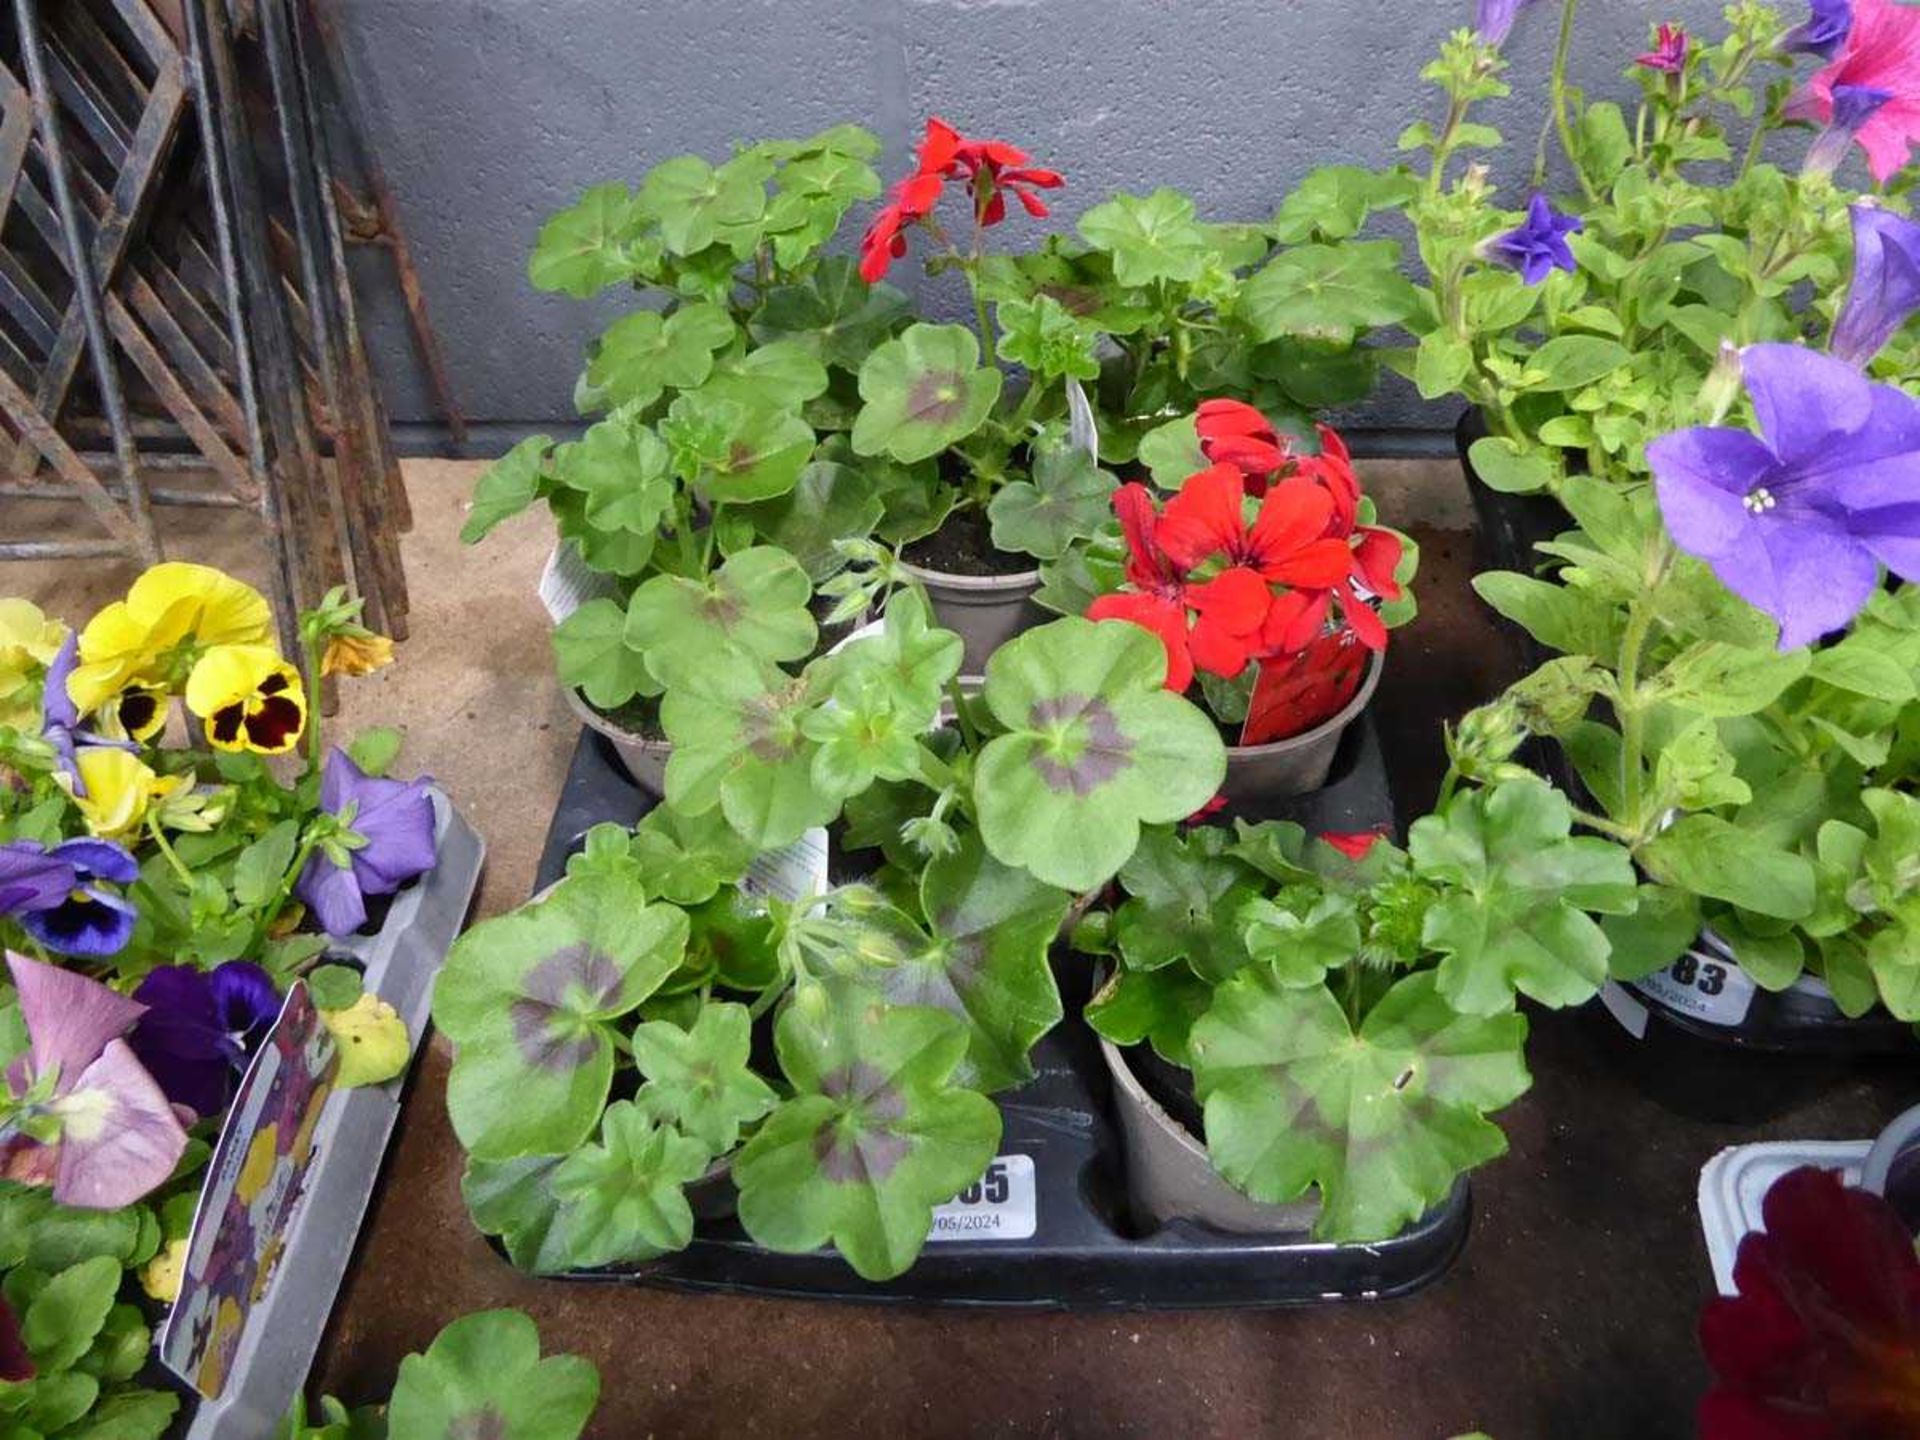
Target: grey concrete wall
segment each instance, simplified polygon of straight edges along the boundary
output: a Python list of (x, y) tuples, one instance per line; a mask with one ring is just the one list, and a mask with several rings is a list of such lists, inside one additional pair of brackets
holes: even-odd
[[(1064, 225), (1111, 190), (1181, 186), (1214, 218), (1263, 218), (1307, 169), (1330, 160), (1385, 164), (1404, 125), (1437, 109), (1417, 75), (1447, 32), (1471, 18), (1471, 0), (336, 0), (378, 151), (395, 186), (462, 406), (481, 421), (564, 421), (582, 345), (615, 310), (534, 292), (524, 280), (524, 259), (545, 216), (602, 179), (636, 180), (652, 162), (689, 150), (719, 159), (732, 141), (803, 134), (847, 118), (875, 127), (889, 143), (892, 176), (926, 113), (1024, 146), (1068, 176), (1052, 223)], [(1585, 0), (1581, 21), (1579, 81), (1595, 92), (1633, 93), (1620, 76), (1655, 19), (1676, 19), (1717, 39), (1723, 0)], [(1530, 162), (1559, 5), (1537, 0), (1508, 43), (1515, 97), (1488, 112), (1510, 135), (1498, 174), (1517, 189)], [(361, 256), (375, 358), (396, 420), (429, 421), (434, 415), (382, 258)], [(1404, 426), (1436, 420), (1404, 389), (1390, 388), (1363, 419)], [(1021, 215), (1005, 226), (1011, 239), (1032, 225)]]

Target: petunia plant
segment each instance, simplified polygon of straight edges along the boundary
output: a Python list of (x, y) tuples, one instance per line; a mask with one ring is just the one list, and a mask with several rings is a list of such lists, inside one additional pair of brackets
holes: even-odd
[(1375, 523), (1373, 503), (1362, 494), (1343, 441), (1331, 427), (1319, 426), (1317, 453), (1302, 453), (1262, 412), (1240, 401), (1204, 401), (1189, 424), (1190, 455), (1168, 454), (1166, 465), (1195, 468), (1162, 505), (1146, 483), (1123, 484), (1111, 496), (1119, 526), (1046, 566), (1042, 602), (1099, 619), (1126, 620), (1158, 636), (1166, 650), (1166, 687), (1179, 694), (1193, 688), (1224, 732), (1247, 744), (1261, 744), (1306, 732), (1339, 712), (1358, 693), (1371, 658), (1386, 647), (1389, 627), (1410, 619), (1416, 608), (1409, 588), (1418, 554), (1410, 539)]
[(1529, 26), (1560, 10), (1559, 40), (1550, 74), (1524, 78), (1541, 115), (1529, 186), (1509, 195), (1495, 190), (1484, 155), (1506, 142), (1479, 114), (1516, 82), (1500, 49), (1523, 7), (1507, 3), (1451, 37), (1422, 75), (1439, 90), (1444, 110), (1407, 128), (1400, 145), (1416, 157), (1404, 203), (1424, 270), (1420, 308), (1408, 325), (1417, 342), (1393, 360), (1429, 400), (1457, 394), (1477, 408), (1485, 430), (1470, 451), (1478, 479), (1500, 491), (1555, 490), (1570, 472), (1631, 484), (1647, 479), (1646, 442), (1685, 424), (1722, 348), (1822, 337), (1841, 319), (1834, 303), (1853, 254), (1874, 273), (1871, 287), (1858, 286), (1833, 348), (1850, 360), (1878, 350), (1885, 375), (1911, 373), (1912, 339), (1896, 337), (1919, 302), (1903, 176), (1920, 109), (1920, 12), (1898, 0), (1820, 0), (1799, 24), (1798, 5), (1743, 0), (1728, 7), (1726, 33), (1710, 38), (1651, 15), (1645, 50), (1618, 56), (1627, 83), (1609, 92), (1575, 90), (1566, 77), (1582, 33), (1578, 0), (1518, 19)]
[(1086, 1011), (1090, 1024), (1116, 1046), (1148, 1046), (1164, 1062), (1189, 1072), (1211, 1162), (1226, 1180), (1255, 1200), (1273, 1204), (1317, 1196), (1316, 1236), (1337, 1242), (1387, 1239), (1443, 1201), (1461, 1174), (1505, 1152), (1505, 1137), (1489, 1116), (1529, 1088), (1519, 997), (1555, 1009), (1591, 998), (1608, 975), (1609, 942), (1598, 917), (1629, 914), (1637, 905), (1633, 871), (1625, 849), (1608, 840), (1573, 835), (1572, 806), (1543, 782), (1521, 774), (1489, 786), (1458, 789), (1411, 827), (1404, 851), (1377, 834), (1310, 836), (1281, 820), (1150, 832), (1119, 874), (1120, 903), (1085, 920), (1074, 934), (1081, 951), (1103, 956), (1110, 971)]

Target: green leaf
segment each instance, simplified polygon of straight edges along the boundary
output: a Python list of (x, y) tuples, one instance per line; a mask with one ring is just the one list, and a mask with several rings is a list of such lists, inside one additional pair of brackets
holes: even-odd
[(653, 692), (658, 686), (649, 673), (643, 651), (627, 642), (627, 611), (612, 598), (598, 598), (579, 607), (555, 628), (551, 637), (560, 682), (579, 689), (589, 701), (602, 710), (615, 710), (639, 694)]
[(1896, 1018), (1909, 1022), (1920, 1022), (1920, 962), (1916, 962), (1916, 949), (1912, 933), (1904, 926), (1895, 925), (1881, 930), (1873, 935), (1866, 948), (1866, 962), (1874, 978), (1881, 1000)]
[(233, 894), (237, 905), (249, 908), (261, 906), (278, 894), (299, 842), (301, 822), (289, 819), (278, 822), (240, 852), (235, 862), (233, 876)]
[(90, 1412), (83, 1427), (62, 1432), (62, 1440), (158, 1440), (167, 1433), (181, 1401), (177, 1395), (159, 1390), (137, 1389), (117, 1392), (106, 1396)]
[[(1807, 670), (1817, 681), (1852, 693), (1896, 704), (1904, 704), (1916, 698), (1916, 677), (1911, 667), (1892, 654), (1874, 647), (1869, 637), (1856, 633), (1845, 638), (1839, 644), (1811, 652)], [(1809, 654), (1803, 650), (1788, 654)]]
[(744, 877), (755, 856), (754, 848), (735, 834), (717, 811), (691, 817), (663, 804), (648, 811), (636, 824), (631, 842), (631, 854), (638, 863), (642, 882), (650, 896), (684, 906), (702, 904)]
[(347, 965), (330, 964), (318, 967), (306, 976), (315, 1008), (327, 1011), (345, 1010), (353, 1005), (365, 993), (363, 979), (359, 971)]
[(991, 411), (1003, 383), (1000, 370), (979, 365), (979, 342), (965, 326), (917, 324), (874, 350), (859, 369), (859, 392), (863, 402), (852, 433), (853, 450), (864, 457), (884, 454), (905, 464), (934, 456), (978, 429)]
[(1244, 903), (1237, 912), (1249, 957), (1269, 970), (1281, 984), (1289, 986), (1319, 985), (1325, 981), (1327, 971), (1355, 959), (1362, 953), (1362, 936), (1354, 903), (1343, 895), (1323, 894), (1303, 916), (1262, 897)]
[(728, 657), (772, 663), (797, 659), (813, 650), (818, 631), (808, 607), (814, 589), (804, 569), (789, 553), (770, 546), (756, 546), (735, 553), (712, 574), (699, 580), (675, 575), (655, 575), (635, 590), (626, 609), (624, 639), (629, 649), (645, 654), (647, 669), (669, 687), (683, 684), (689, 675)]
[(715, 502), (744, 503), (774, 498), (790, 490), (813, 453), (816, 436), (800, 416), (736, 398), (711, 385), (676, 398), (660, 428), (672, 451), (674, 468)]
[(1283, 1204), (1318, 1186), (1322, 1206), (1313, 1231), (1323, 1241), (1358, 1242), (1386, 1240), (1444, 1200), (1458, 1175), (1505, 1152), (1505, 1136), (1485, 1115), (1517, 1098), (1531, 1084), (1522, 1054), (1527, 1022), (1517, 1014), (1465, 1017), (1448, 1005), (1430, 971), (1399, 980), (1378, 1003), (1355, 1033), (1329, 988), (1288, 988), (1263, 969), (1250, 967), (1221, 987), (1210, 1010), (1193, 1028), (1190, 1045), (1197, 1094), (1203, 1101), (1209, 1153), (1220, 1174), (1258, 1201)]
[(1697, 898), (1682, 889), (1644, 883), (1637, 888), (1637, 903), (1632, 911), (1604, 916), (1600, 923), (1611, 947), (1608, 959), (1610, 978), (1621, 981), (1638, 980), (1668, 967), (1697, 941), (1701, 926), (1701, 912)]
[(1168, 1062), (1185, 1066), (1188, 1062), (1188, 1038), (1191, 1027), (1212, 1003), (1214, 988), (1182, 964), (1144, 972), (1121, 969), (1109, 977), (1084, 1008), (1084, 1018), (1093, 1029), (1112, 1043), (1123, 1046), (1147, 1042)]
[(540, 1358), (540, 1340), (535, 1322), (516, 1310), (495, 1310), (464, 1316), (442, 1330), (425, 1353), (403, 1358), (389, 1407), (388, 1424), (393, 1437), (498, 1437), (502, 1440), (578, 1440), (597, 1405), (600, 1386), (597, 1371), (588, 1360), (569, 1355)]
[(886, 284), (870, 285), (859, 277), (856, 261), (844, 256), (828, 256), (804, 282), (773, 288), (749, 325), (754, 338), (764, 343), (785, 342), (803, 345), (825, 363), (855, 371), (874, 348), (890, 337), (911, 309), (905, 294)]
[(1089, 891), (1113, 876), (1135, 850), (1140, 824), (1169, 823), (1193, 813), (1216, 793), (1225, 776), (1225, 749), (1212, 722), (1189, 702), (1164, 690), (1165, 652), (1157, 638), (1132, 624), (1067, 618), (1024, 633), (995, 652), (988, 662), (983, 697), (1005, 733), (988, 742), (978, 758), (974, 799), (981, 833), (994, 857), (1072, 891)]
[(1510, 572), (1493, 571), (1474, 576), (1473, 589), (1499, 613), (1523, 627), (1540, 643), (1564, 654), (1608, 658), (1615, 649), (1619, 619), (1616, 606), (1591, 592)]
[(1805, 970), (1805, 950), (1800, 935), (1790, 928), (1779, 934), (1761, 934), (1749, 929), (1732, 916), (1716, 916), (1713, 922), (1715, 932), (1730, 948), (1739, 964), (1761, 988), (1773, 992), (1785, 991)]
[(806, 680), (794, 680), (736, 654), (720, 654), (691, 672), (662, 699), (661, 722), (674, 746), (666, 768), (667, 802), (693, 816), (720, 806), (728, 822), (745, 839), (763, 851), (795, 842), (810, 826), (829, 822), (838, 810), (838, 798), (820, 793), (812, 783), (811, 767), (816, 746), (803, 735), (800, 725), (814, 704)]
[(397, 726), (374, 726), (360, 730), (346, 747), (347, 754), (364, 773), (374, 776), (385, 776), (390, 770), (404, 743), (405, 732)]
[(741, 1130), (769, 1112), (777, 1101), (773, 1090), (750, 1069), (751, 1019), (745, 1005), (709, 1001), (703, 1005), (691, 1030), (661, 1020), (640, 1025), (632, 1037), (634, 1060), (645, 1080), (634, 1101), (640, 1111), (656, 1123), (673, 1127), (701, 1144), (709, 1157), (727, 1154), (737, 1145)]
[(708, 303), (686, 305), (665, 317), (653, 311), (639, 311), (616, 320), (602, 336), (587, 371), (587, 380), (607, 405), (632, 404), (643, 407), (653, 404), (667, 388), (686, 390), (701, 385), (713, 368), (713, 352), (729, 344), (736, 335), (735, 325), (723, 307)]
[(847, 560), (835, 547), (836, 540), (864, 538), (873, 532), (885, 511), (884, 501), (852, 466), (830, 461), (815, 461), (802, 470), (793, 488), (784, 495), (753, 506), (749, 512), (761, 538), (793, 555), (816, 585), (845, 568)]
[(1072, 542), (1095, 533), (1110, 515), (1112, 495), (1119, 482), (1099, 466), (1085, 449), (1057, 436), (1033, 447), (1032, 480), (1013, 480), (1001, 486), (988, 505), (992, 544), (999, 551), (1026, 553), (1044, 561), (1058, 559)]
[(968, 1048), (966, 1027), (944, 1011), (845, 997), (852, 1003), (839, 1004), (818, 983), (798, 990), (777, 1025), (776, 1042), (783, 1071), (794, 1090), (743, 1148), (734, 1166), (741, 1223), (758, 1243), (784, 1253), (803, 1253), (831, 1241), (863, 1279), (883, 1281), (909, 1268), (930, 1230), (932, 1209), (980, 1176), (996, 1150), (1001, 1128), (999, 1111), (984, 1095), (954, 1086), (952, 1077)]
[(486, 469), (477, 483), (474, 498), (460, 532), (462, 543), (474, 543), (485, 537), (499, 524), (529, 507), (538, 496), (541, 474), (553, 442), (550, 436), (538, 434), (522, 440)]
[(826, 391), (829, 381), (825, 367), (806, 345), (796, 340), (779, 340), (757, 346), (741, 355), (721, 359), (702, 388), (702, 393), (723, 396), (753, 408), (794, 411)]
[(1418, 194), (1418, 184), (1404, 168), (1375, 172), (1348, 165), (1332, 165), (1311, 171), (1280, 206), (1272, 225), (1273, 237), (1282, 244), (1293, 245), (1312, 239), (1340, 240), (1352, 237), (1362, 229), (1373, 210), (1399, 207)]
[(1436, 979), (1446, 1001), (1466, 1014), (1490, 1015), (1512, 1008), (1516, 991), (1552, 1008), (1582, 1003), (1594, 995), (1608, 975), (1608, 943), (1599, 925), (1586, 912), (1623, 913), (1635, 904), (1635, 877), (1627, 850), (1604, 839), (1571, 836), (1572, 810), (1559, 792), (1533, 779), (1507, 781), (1490, 790), (1458, 793), (1441, 811), (1414, 822), (1409, 832), (1409, 851), (1416, 874), (1445, 888), (1426, 913), (1421, 940), (1443, 955)]
[(1656, 878), (1699, 895), (1725, 901), (1758, 914), (1791, 920), (1806, 916), (1814, 905), (1815, 891), (1814, 868), (1805, 857), (1779, 847), (1712, 814), (1685, 815), (1642, 848), (1641, 859)]
[(139, 1209), (132, 1206), (115, 1211), (99, 1211), (59, 1205), (47, 1189), (0, 1182), (0, 1271), (24, 1264), (45, 1272), (61, 1271), (86, 1259), (106, 1255), (124, 1264), (132, 1262), (140, 1236)]
[(609, 286), (631, 278), (635, 268), (629, 247), (638, 234), (642, 220), (626, 185), (614, 182), (588, 188), (577, 203), (552, 215), (542, 228), (528, 264), (528, 280), (537, 290), (561, 292), (584, 299)]
[[(1412, 378), (1422, 398), (1437, 399), (1458, 391), (1471, 371), (1473, 360), (1471, 347), (1457, 335), (1445, 330), (1435, 330), (1421, 337), (1415, 352)], [(1475, 444), (1490, 444), (1486, 439)]]
[(1145, 198), (1122, 193), (1088, 210), (1077, 223), (1078, 234), (1091, 246), (1110, 255), (1115, 279), (1123, 286), (1140, 286), (1163, 280), (1184, 283), (1198, 279), (1211, 250), (1205, 233), (1195, 220), (1195, 205), (1188, 197), (1164, 186)]
[(559, 1154), (526, 1156), (506, 1161), (489, 1161), (468, 1157), (460, 1188), (474, 1225), (484, 1233), (499, 1235), (513, 1265), (536, 1274), (558, 1274), (578, 1266), (577, 1250), (553, 1187), (553, 1175), (568, 1157)]
[(1210, 463), (1201, 451), (1193, 417), (1184, 415), (1154, 427), (1143, 434), (1138, 445), (1138, 461), (1148, 468), (1154, 484), (1163, 490), (1177, 491), (1186, 479), (1208, 467)]
[(30, 1438), (61, 1431), (86, 1415), (99, 1396), (100, 1382), (94, 1377), (81, 1371), (66, 1371), (61, 1373), (40, 1376), (25, 1389), (15, 1392), (23, 1403), (13, 1424), (3, 1433), (11, 1440), (22, 1433), (21, 1425)]
[(67, 1369), (86, 1353), (99, 1333), (116, 1298), (121, 1280), (121, 1262), (113, 1256), (98, 1255), (70, 1266), (53, 1275), (26, 1306), (20, 1317), (21, 1336), (40, 1373), (49, 1374)]
[(719, 237), (722, 227), (743, 224), (759, 218), (765, 206), (766, 166), (739, 158), (716, 169), (698, 156), (684, 155), (659, 163), (648, 173), (638, 197), (641, 210), (659, 222), (662, 238), (673, 255), (689, 256), (706, 249)]
[(1728, 717), (1750, 715), (1768, 707), (1808, 671), (1810, 652), (1804, 648), (1783, 652), (1774, 649), (1736, 646), (1717, 640), (1704, 640), (1688, 646), (1660, 671), (1654, 682), (1659, 696), (1707, 717)]
[(1100, 331), (1071, 313), (1052, 295), (1040, 294), (1028, 300), (1003, 301), (996, 307), (996, 318), (1002, 332), (999, 355), (1028, 369), (1032, 385), (1069, 377), (1092, 381), (1100, 375)]
[(1394, 240), (1323, 245), (1305, 245), (1281, 252), (1247, 282), (1240, 296), (1240, 310), (1256, 338), (1269, 341), (1285, 335), (1342, 335), (1357, 329), (1398, 323), (1414, 314), (1420, 305), (1419, 293), (1400, 271), (1400, 247)]
[(1476, 441), (1469, 449), (1469, 461), (1476, 476), (1491, 489), (1505, 493), (1531, 493), (1550, 488), (1554, 477), (1554, 466), (1546, 457), (1536, 452), (1523, 450), (1507, 437), (1487, 437)]
[(626, 877), (592, 874), (565, 879), (546, 899), (475, 926), (457, 940), (435, 985), (434, 1020), (456, 1047), (448, 1088), (448, 1110), (465, 1149), (482, 1160), (565, 1152), (586, 1139), (605, 1104), (615, 1064), (612, 1022), (634, 1009), (676, 969), (686, 947), (688, 924), (685, 912), (667, 904), (647, 905), (639, 885)]
[(585, 518), (598, 531), (627, 531), (645, 539), (643, 555), (651, 550), (652, 541), (675, 498), (667, 447), (649, 428), (623, 417), (603, 420), (590, 427), (578, 443), (561, 446), (554, 458), (556, 480), (583, 497)]
[(1198, 976), (1217, 985), (1247, 962), (1248, 951), (1240, 918), (1242, 906), (1259, 893), (1252, 873), (1221, 852), (1228, 834), (1211, 826), (1184, 837), (1175, 829), (1157, 827), (1146, 831), (1118, 874), (1121, 885), (1129, 897), (1114, 913), (1113, 933), (1128, 971), (1149, 971), (1182, 961)]
[(552, 1174), (553, 1193), (560, 1200), (575, 1265), (588, 1267), (643, 1261), (682, 1249), (691, 1241), (694, 1218), (683, 1187), (703, 1174), (713, 1154), (706, 1145), (652, 1119), (639, 1104), (621, 1100), (608, 1108), (601, 1122), (601, 1144), (589, 1144), (574, 1152)]
[(1521, 388), (1532, 391), (1556, 392), (1580, 389), (1628, 364), (1631, 358), (1630, 352), (1616, 341), (1596, 336), (1574, 334), (1558, 336), (1546, 342), (1527, 359)]

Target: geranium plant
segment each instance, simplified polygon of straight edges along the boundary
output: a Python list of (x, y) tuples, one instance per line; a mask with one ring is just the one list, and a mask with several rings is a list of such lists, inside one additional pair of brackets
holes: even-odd
[[(1568, 59), (1578, 50), (1577, 4), (1563, 4), (1529, 192), (1502, 198), (1475, 156), (1504, 143), (1476, 109), (1510, 90), (1501, 45), (1519, 6), (1493, 7), (1475, 31), (1458, 31), (1423, 73), (1445, 96), (1444, 118), (1412, 125), (1400, 143), (1426, 157), (1407, 205), (1426, 276), (1415, 347), (1398, 361), (1428, 399), (1458, 393), (1477, 406), (1490, 433), (1472, 446), (1473, 469), (1486, 484), (1510, 492), (1554, 487), (1572, 470), (1626, 482), (1646, 479), (1646, 441), (1683, 425), (1722, 347), (1817, 338), (1840, 319), (1832, 302), (1852, 249), (1887, 255), (1880, 282), (1905, 300), (1870, 346), (1877, 351), (1913, 309), (1912, 251), (1882, 241), (1882, 227), (1903, 207), (1903, 169), (1920, 110), (1920, 14), (1897, 0), (1822, 0), (1803, 23), (1757, 0), (1730, 5), (1726, 34), (1710, 39), (1665, 23), (1650, 27), (1646, 51), (1618, 57), (1630, 82), (1624, 98), (1585, 94), (1567, 84)], [(1879, 362), (1890, 376), (1912, 370), (1911, 341), (1898, 340)], [(1865, 199), (1849, 159), (1857, 152), (1880, 195)], [(1868, 343), (1855, 322), (1840, 326), (1840, 353)], [(1771, 160), (1791, 147), (1802, 157), (1795, 168)]]
[(1359, 690), (1371, 655), (1385, 649), (1389, 629), (1415, 614), (1409, 586), (1418, 558), (1409, 539), (1374, 523), (1373, 503), (1362, 494), (1345, 445), (1334, 429), (1319, 426), (1317, 452), (1303, 453), (1258, 410), (1241, 402), (1215, 398), (1202, 404), (1190, 422), (1191, 464), (1199, 465), (1162, 504), (1147, 484), (1129, 481), (1111, 496), (1119, 526), (1049, 566), (1042, 601), (1099, 619), (1125, 619), (1158, 635), (1167, 651), (1167, 688), (1180, 693), (1194, 686), (1211, 715), (1243, 744), (1262, 744), (1308, 731), (1338, 713)]
[[(769, 1248), (802, 1251), (830, 1242), (868, 1279), (899, 1274), (920, 1250), (935, 1207), (977, 1177), (992, 1155), (1000, 1120), (986, 1093), (1030, 1078), (1030, 1046), (1063, 1014), (1047, 954), (1077, 894), (1098, 889), (1127, 861), (1142, 825), (1170, 822), (1203, 806), (1224, 774), (1224, 749), (1200, 711), (1164, 690), (1162, 648), (1134, 627), (1070, 619), (1026, 633), (994, 654), (977, 699), (957, 691), (960, 637), (932, 626), (920, 592), (895, 593), (880, 627), (791, 674), (764, 663), (714, 664), (669, 691), (662, 715), (675, 742), (665, 801), (628, 834), (610, 826), (592, 832), (561, 883), (525, 909), (476, 927), (457, 943), (436, 989), (435, 1020), (455, 1043), (449, 1110), (470, 1159), (465, 1191), (476, 1222), (537, 1271), (637, 1263), (690, 1243), (694, 1225), (688, 1189), (729, 1170), (746, 1231)], [(814, 827), (834, 823), (835, 875), (814, 872), (771, 893), (749, 873)]]
[(1525, 776), (1456, 791), (1411, 827), (1404, 851), (1376, 834), (1310, 836), (1282, 821), (1150, 831), (1119, 874), (1119, 902), (1075, 931), (1078, 949), (1106, 957), (1112, 971), (1086, 1011), (1092, 1027), (1118, 1045), (1148, 1044), (1165, 1061), (1190, 1071), (1210, 1159), (1222, 1177), (1257, 1201), (1280, 1204), (1314, 1191), (1321, 1203), (1314, 1234), (1330, 1241), (1385, 1240), (1444, 1200), (1458, 1175), (1504, 1152), (1505, 1138), (1488, 1116), (1528, 1088), (1518, 996), (1554, 1008), (1585, 1002), (1607, 977), (1609, 944), (1596, 917), (1634, 910), (1634, 876), (1625, 849), (1607, 840), (1575, 836), (1569, 802), (1542, 782)]

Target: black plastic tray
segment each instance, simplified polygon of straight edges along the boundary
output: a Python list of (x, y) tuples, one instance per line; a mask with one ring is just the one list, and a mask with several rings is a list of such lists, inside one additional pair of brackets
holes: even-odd
[[(1140, 1228), (1128, 1214), (1118, 1135), (1108, 1108), (1108, 1078), (1092, 1034), (1076, 1018), (1087, 987), (1087, 970), (1068, 961), (1062, 987), (1070, 1018), (1035, 1046), (1036, 1079), (998, 1098), (1005, 1121), (1000, 1154), (1029, 1156), (1034, 1165), (1037, 1224), (1031, 1239), (929, 1242), (908, 1274), (886, 1283), (865, 1283), (831, 1251), (783, 1255), (755, 1245), (733, 1219), (703, 1221), (688, 1249), (641, 1267), (570, 1273), (565, 1280), (658, 1285), (684, 1289), (886, 1303), (923, 1303), (1041, 1309), (1252, 1307), (1391, 1297), (1411, 1292), (1439, 1278), (1464, 1246), (1470, 1223), (1469, 1190), (1463, 1178), (1443, 1205), (1390, 1241), (1364, 1245), (1315, 1243), (1304, 1235), (1236, 1236), (1185, 1223)], [(553, 883), (589, 826), (608, 821), (631, 825), (652, 801), (631, 782), (602, 736), (583, 730), (547, 838), (535, 887)], [(1329, 785), (1281, 814), (1316, 831), (1352, 832), (1392, 823), (1393, 810), (1378, 738), (1369, 719), (1350, 728)]]

